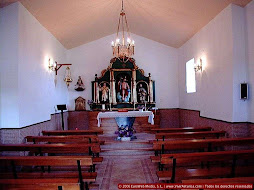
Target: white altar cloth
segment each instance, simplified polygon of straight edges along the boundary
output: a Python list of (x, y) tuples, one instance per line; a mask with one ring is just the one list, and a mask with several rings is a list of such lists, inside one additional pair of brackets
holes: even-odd
[(153, 126), (154, 124), (154, 115), (152, 111), (129, 111), (127, 112), (99, 112), (97, 116), (98, 123), (98, 127), (100, 127), (101, 119), (102, 118), (108, 118), (125, 117), (148, 117), (148, 122), (152, 124)]

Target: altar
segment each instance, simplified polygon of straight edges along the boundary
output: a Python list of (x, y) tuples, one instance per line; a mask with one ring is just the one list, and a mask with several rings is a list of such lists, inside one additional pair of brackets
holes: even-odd
[(103, 118), (111, 118), (128, 117), (148, 117), (148, 122), (152, 124), (153, 126), (154, 124), (154, 115), (152, 111), (136, 111), (120, 112), (112, 111), (110, 112), (99, 112), (97, 116), (98, 123), (98, 127), (100, 127), (102, 117)]

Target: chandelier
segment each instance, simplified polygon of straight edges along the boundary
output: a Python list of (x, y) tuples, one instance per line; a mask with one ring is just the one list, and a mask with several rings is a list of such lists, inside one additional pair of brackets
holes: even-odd
[[(127, 60), (126, 61), (134, 55), (134, 40), (131, 39), (129, 29), (125, 12), (123, 6), (123, 0), (122, 1), (122, 8), (120, 13), (119, 22), (118, 20), (117, 35), (115, 41), (112, 41), (111, 46), (112, 44), (113, 55), (114, 57), (123, 59), (124, 60), (127, 56)], [(123, 30), (122, 31), (121, 39), (119, 38), (120, 34), (119, 35), (119, 30)], [(127, 37), (126, 35), (127, 33)]]

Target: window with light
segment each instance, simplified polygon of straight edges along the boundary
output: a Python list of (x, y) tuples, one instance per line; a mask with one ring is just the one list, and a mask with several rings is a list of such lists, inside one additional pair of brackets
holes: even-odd
[(196, 92), (196, 83), (194, 66), (195, 66), (194, 58), (192, 59), (187, 62), (186, 63), (186, 89), (187, 93), (192, 93)]

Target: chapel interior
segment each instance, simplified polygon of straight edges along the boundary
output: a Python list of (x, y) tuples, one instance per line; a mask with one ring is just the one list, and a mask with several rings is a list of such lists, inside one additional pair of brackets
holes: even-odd
[(199, 184), (198, 188), (190, 185), (187, 189), (218, 189), (224, 187), (228, 189), (254, 189), (254, 96), (254, 0), (248, 0), (13, 0), (0, 0), (0, 189), (15, 190), (90, 190), (147, 189), (186, 189), (187, 185)]

